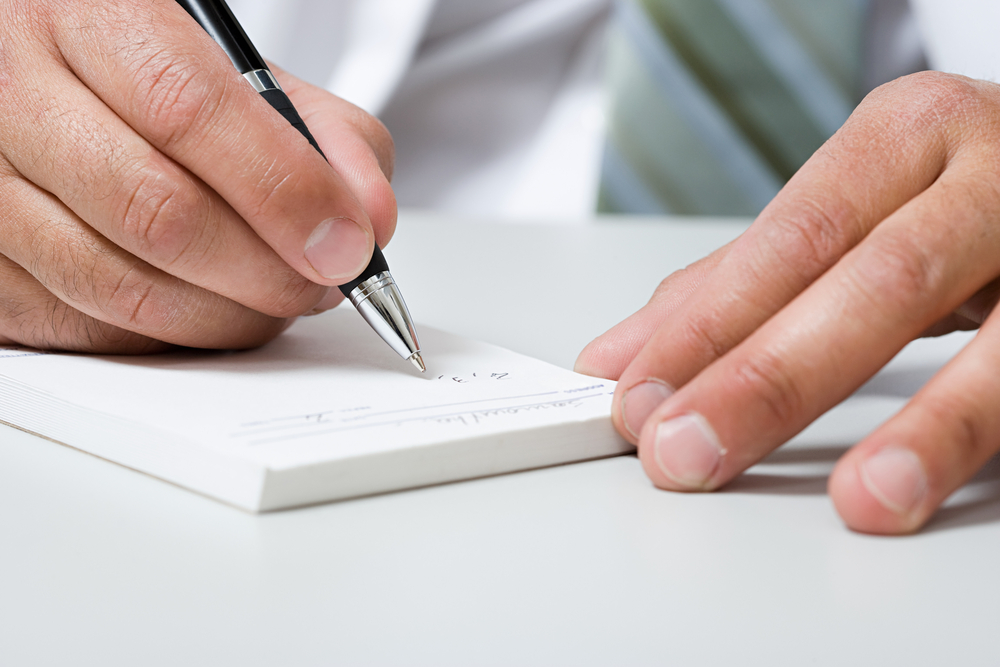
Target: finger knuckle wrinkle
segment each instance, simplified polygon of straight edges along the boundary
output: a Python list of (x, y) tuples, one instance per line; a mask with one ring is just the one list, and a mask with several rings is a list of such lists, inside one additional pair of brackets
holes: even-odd
[(716, 318), (704, 314), (691, 318), (688, 323), (688, 336), (690, 340), (692, 349), (698, 350), (710, 360), (717, 359), (728, 353), (731, 348), (730, 342), (720, 337), (721, 332), (726, 330)]
[(149, 125), (158, 143), (164, 146), (171, 146), (190, 133), (197, 124), (210, 122), (212, 117), (221, 105), (221, 90), (209, 80), (199, 62), (161, 52), (149, 57), (138, 66), (138, 97), (143, 103), (143, 108), (149, 120)]
[(99, 308), (108, 315), (107, 320), (112, 324), (131, 330), (154, 335), (169, 328), (174, 318), (173, 310), (154, 285), (142, 271), (131, 270), (124, 273), (116, 283), (108, 286), (107, 293), (102, 297), (98, 296)]
[(805, 399), (802, 391), (780, 359), (766, 354), (759, 354), (751, 358), (745, 360), (737, 367), (736, 374), (737, 390), (746, 392), (764, 406), (775, 425), (785, 426), (795, 423), (802, 413), (805, 406)]
[(901, 238), (882, 242), (871, 249), (875, 256), (860, 259), (854, 266), (858, 290), (869, 295), (869, 300), (881, 308), (888, 299), (894, 303), (894, 309), (904, 312), (922, 313), (927, 303), (931, 302), (942, 284), (943, 270), (939, 263), (923, 244)]
[(800, 282), (807, 284), (812, 282), (840, 257), (846, 247), (853, 244), (849, 239), (854, 236), (859, 216), (849, 205), (830, 201), (818, 201), (809, 197), (798, 200), (795, 212), (777, 219), (772, 237), (772, 246), (780, 256), (781, 263), (794, 271)]
[(201, 201), (198, 193), (171, 182), (166, 175), (148, 172), (138, 176), (129, 196), (124, 199), (119, 216), (124, 233), (136, 243), (140, 255), (148, 257), (158, 266), (169, 266), (191, 252), (191, 248), (197, 245), (204, 230), (208, 225), (200, 224)]

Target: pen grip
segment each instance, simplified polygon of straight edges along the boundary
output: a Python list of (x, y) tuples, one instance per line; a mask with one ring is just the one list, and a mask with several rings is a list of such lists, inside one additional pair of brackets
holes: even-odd
[(280, 90), (267, 90), (260, 93), (263, 98), (306, 138), (313, 147), (326, 159), (325, 155), (286, 94)]
[[(326, 159), (325, 155), (286, 94), (280, 90), (267, 90), (260, 93), (263, 98), (306, 138), (313, 147)], [(365, 270), (354, 280), (339, 287), (340, 291), (347, 297), (362, 282), (378, 274), (390, 271), (380, 248), (375, 244), (371, 260)]]

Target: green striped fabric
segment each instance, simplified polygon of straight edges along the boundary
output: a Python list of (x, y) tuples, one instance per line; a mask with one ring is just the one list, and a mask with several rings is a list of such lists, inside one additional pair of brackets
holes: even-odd
[(598, 208), (603, 212), (716, 215), (755, 215), (796, 170), (840, 126), (860, 99), (863, 34), (868, 0), (620, 0), (609, 37), (607, 75), (612, 96)]

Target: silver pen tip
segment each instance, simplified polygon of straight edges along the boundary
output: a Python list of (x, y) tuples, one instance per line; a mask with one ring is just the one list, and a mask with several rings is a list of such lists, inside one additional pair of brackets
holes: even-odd
[(418, 370), (422, 373), (426, 371), (426, 367), (424, 363), (421, 355), (419, 352), (415, 352), (409, 359)]

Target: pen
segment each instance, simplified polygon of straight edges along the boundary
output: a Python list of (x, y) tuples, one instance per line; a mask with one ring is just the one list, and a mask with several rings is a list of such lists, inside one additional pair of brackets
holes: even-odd
[[(263, 98), (306, 138), (313, 147), (323, 155), (322, 151), (279, 84), (249, 39), (224, 0), (176, 0), (225, 52), (235, 67)], [(357, 278), (339, 288), (381, 338), (402, 357), (409, 360), (423, 373), (425, 368), (413, 323), (401, 294), (391, 274), (380, 248), (376, 244), (370, 263)]]

